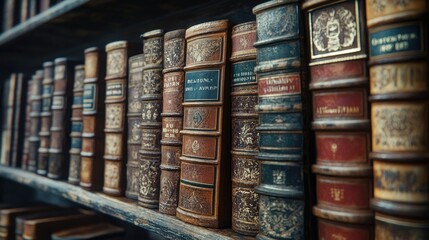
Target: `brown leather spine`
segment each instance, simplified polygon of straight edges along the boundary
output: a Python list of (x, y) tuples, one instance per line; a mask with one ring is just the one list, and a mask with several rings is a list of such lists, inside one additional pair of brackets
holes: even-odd
[(127, 160), (127, 185), (125, 195), (129, 198), (137, 200), (139, 192), (139, 152), (141, 144), (141, 135), (142, 137), (141, 124), (142, 120), (141, 116), (142, 108), (141, 99), (143, 80), (143, 71), (144, 57), (142, 53), (129, 58), (128, 102), (128, 106), (127, 119), (128, 123)]
[(42, 90), (43, 70), (38, 70), (33, 76), (33, 82), (32, 93), (30, 97), (31, 104), (30, 123), (30, 135), (28, 140), (29, 144), (28, 163), (28, 170), (32, 172), (36, 172), (38, 164), (38, 153), (40, 141), (39, 133), (41, 129), (41, 122), (42, 100)]
[(83, 239), (81, 240), (87, 239), (85, 240), (94, 239), (107, 239), (111, 240), (116, 239), (123, 239), (125, 233), (124, 229), (108, 223), (96, 223), (98, 224), (93, 224), (85, 226), (82, 226), (74, 228), (70, 228), (56, 232), (51, 235), (51, 240), (78, 240)]
[(125, 168), (126, 150), (125, 146), (126, 138), (126, 117), (127, 84), (128, 64), (129, 50), (128, 52), (129, 44), (125, 41), (117, 41), (106, 45), (107, 62), (106, 75), (105, 79), (106, 83), (105, 112), (106, 116), (105, 121), (105, 135), (104, 166), (104, 180), (103, 191), (107, 194), (121, 196), (124, 194), (125, 180)]
[(260, 172), (259, 165), (255, 157), (258, 151), (258, 136), (256, 131), (259, 121), (255, 107), (258, 101), (258, 88), (255, 74), (253, 70), (256, 65), (256, 49), (252, 46), (256, 40), (256, 22), (252, 21), (234, 26), (231, 33), (232, 45), (231, 60), (232, 64), (231, 75), (232, 75), (231, 92), (232, 142), (231, 148), (232, 162), (232, 229), (238, 233), (255, 236), (258, 232), (259, 195), (254, 191), (254, 187), (258, 184)]
[(178, 201), (180, 174), (180, 159), (182, 144), (182, 139), (180, 133), (183, 123), (183, 106), (182, 108), (183, 96), (184, 74), (183, 68), (185, 65), (185, 52), (186, 48), (185, 33), (185, 29), (180, 29), (175, 31), (167, 32), (164, 36), (164, 66), (163, 75), (164, 73), (163, 90), (162, 125), (161, 150), (161, 166), (159, 208), (159, 212), (171, 215), (175, 215)]
[(8, 167), (11, 163), (12, 149), (13, 135), (14, 115), (16, 92), (17, 84), (18, 86), (17, 75), (14, 73), (12, 73), (8, 80), (2, 85), (4, 86), (3, 91), (3, 101), (2, 103), (3, 107), (2, 111), (4, 112), (4, 116), (2, 120), (1, 138), (0, 155), (0, 164)]
[(161, 135), (161, 123), (162, 101), (162, 90), (163, 50), (163, 30), (159, 29), (147, 32), (142, 35), (143, 39), (144, 64), (143, 71), (143, 83), (141, 100), (142, 106), (142, 120), (141, 124), (142, 130), (142, 138), (140, 152), (140, 160), (139, 164), (140, 170), (140, 184), (139, 182), (140, 189), (138, 199), (140, 205), (149, 208), (159, 208), (159, 202), (160, 173), (161, 151), (160, 145)]
[(182, 135), (181, 176), (180, 180), (179, 201), (176, 216), (186, 222), (201, 226), (218, 228), (230, 225), (231, 219), (231, 211), (230, 156), (228, 151), (230, 146), (229, 130), (230, 119), (229, 108), (229, 88), (224, 85), (230, 81), (225, 80), (229, 74), (227, 62), (229, 44), (228, 23), (227, 19), (199, 24), (188, 28), (185, 35), (187, 43), (184, 94), (184, 115)]
[(83, 100), (82, 119), (83, 117), (82, 134), (81, 165), (80, 168), (80, 186), (89, 190), (98, 190), (102, 187), (104, 171), (104, 163), (103, 156), (105, 143), (104, 140), (105, 113), (104, 103), (105, 95), (105, 83), (104, 79), (105, 75), (105, 54), (96, 47), (92, 47), (85, 50), (85, 77), (83, 83)]
[(51, 109), (52, 111), (52, 116), (51, 135), (49, 152), (48, 175), (49, 178), (58, 179), (66, 178), (68, 173), (69, 159), (69, 151), (70, 143), (69, 145), (71, 107), (72, 101), (74, 66), (76, 64), (66, 58), (55, 58), (54, 77), (54, 86)]
[(43, 65), (44, 68), (43, 73), (43, 79), (42, 83), (43, 87), (42, 94), (42, 103), (41, 122), (41, 126), (39, 134), (40, 140), (40, 145), (38, 151), (39, 152), (37, 166), (37, 173), (41, 175), (46, 175), (48, 170), (48, 160), (49, 156), (48, 151), (49, 150), (51, 134), (50, 131), (52, 119), (51, 107), (52, 103), (53, 84), (54, 72), (54, 67), (53, 62), (45, 62)]
[(31, 80), (28, 81), (27, 90), (26, 106), (25, 115), (25, 120), (24, 139), (23, 154), (22, 156), (21, 169), (26, 170), (28, 170), (29, 160), (29, 145), (30, 145), (29, 141), (31, 126), (31, 116), (30, 118), (31, 112), (31, 99), (34, 89), (33, 91), (34, 79), (34, 74), (31, 79)]
[[(316, 176), (316, 191), (317, 205), (313, 207), (313, 214), (318, 217), (319, 239), (337, 236), (351, 236), (347, 231), (365, 239), (373, 239), (373, 216), (369, 202), (372, 195), (372, 167), (368, 157), (370, 144), (369, 132), (370, 128), (368, 101), (367, 41), (364, 23), (365, 22), (364, 1), (358, 0), (343, 1), (321, 1), (317, 3), (306, 1), (306, 10), (309, 39), (309, 47), (311, 51), (310, 62), (310, 87), (312, 91), (313, 119), (312, 125), (315, 135), (315, 163), (312, 167), (313, 172)], [(336, 23), (338, 27), (337, 31), (345, 34), (331, 39), (322, 29), (332, 23)], [(324, 18), (331, 13), (334, 19)], [(338, 223), (342, 227), (332, 227)]]
[(366, 1), (367, 23), (369, 39), (369, 63), (372, 139), (372, 146), (370, 157), (373, 162), (373, 173), (374, 197), (371, 201), (372, 207), (376, 213), (375, 220), (375, 239), (425, 239), (429, 237), (429, 105), (428, 69), (429, 63), (428, 41), (429, 25), (429, 5), (427, 1), (414, 0), (403, 2), (387, 0), (385, 1)]
[(71, 109), (72, 109), (70, 134), (69, 167), (68, 182), (75, 185), (78, 185), (80, 181), (80, 172), (81, 158), (80, 154), (81, 152), (82, 140), (81, 138), (83, 121), (82, 117), (83, 99), (83, 81), (85, 77), (85, 72), (84, 65), (77, 65), (74, 69), (73, 99)]
[(17, 167), (21, 165), (23, 150), (24, 125), (25, 121), (24, 122), (25, 110), (25, 102), (26, 96), (24, 93), (26, 90), (27, 85), (24, 82), (24, 75), (21, 73), (16, 73), (16, 84), (14, 104), (14, 112), (12, 130), (11, 154), (10, 159), (10, 166)]

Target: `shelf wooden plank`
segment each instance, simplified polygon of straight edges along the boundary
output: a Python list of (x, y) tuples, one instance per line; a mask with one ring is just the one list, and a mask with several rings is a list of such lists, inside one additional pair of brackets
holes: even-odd
[(40, 13), (26, 21), (15, 26), (7, 31), (3, 32), (0, 36), (0, 45), (4, 45), (4, 44), (14, 40), (16, 38), (44, 24), (51, 20), (56, 18), (90, 1), (91, 0), (66, 0), (53, 6), (47, 10)]
[(229, 240), (236, 239), (250, 240), (255, 238), (238, 235), (230, 229), (211, 229), (194, 226), (183, 222), (174, 217), (162, 214), (157, 211), (138, 206), (136, 202), (131, 199), (111, 197), (101, 193), (87, 191), (77, 186), (72, 185), (65, 182), (53, 180), (33, 173), (14, 168), (0, 166), (0, 177), (11, 180), (24, 185), (58, 195), (64, 198), (111, 216), (131, 223), (139, 227), (149, 230), (169, 239), (214, 239), (218, 240), (223, 239)]

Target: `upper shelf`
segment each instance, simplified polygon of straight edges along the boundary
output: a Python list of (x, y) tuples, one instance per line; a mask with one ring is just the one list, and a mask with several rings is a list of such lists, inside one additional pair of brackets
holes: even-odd
[(83, 50), (89, 47), (97, 46), (103, 49), (107, 43), (118, 40), (125, 40), (137, 42), (141, 42), (140, 35), (144, 32), (159, 28), (169, 31), (181, 28), (187, 28), (195, 24), (218, 19), (229, 19), (232, 25), (256, 19), (252, 12), (252, 7), (265, 0), (209, 0), (202, 1), (194, 0), (103, 0), (65, 0), (47, 10), (1, 34), (0, 39), (0, 81), (4, 80), (11, 72), (23, 72), (28, 77), (42, 67), (43, 61), (51, 61), (58, 57), (69, 57), (83, 59)]
[(0, 177), (8, 179), (22, 184), (58, 195), (77, 203), (81, 204), (95, 210), (119, 219), (127, 221), (137, 226), (159, 234), (166, 238), (173, 239), (224, 239), (228, 240), (237, 239), (249, 240), (255, 238), (242, 236), (233, 232), (231, 229), (210, 229), (194, 226), (183, 222), (174, 217), (162, 214), (157, 211), (138, 206), (135, 201), (124, 198), (111, 197), (101, 193), (87, 191), (79, 187), (63, 182), (54, 180), (32, 173), (18, 169), (6, 167), (0, 167)]

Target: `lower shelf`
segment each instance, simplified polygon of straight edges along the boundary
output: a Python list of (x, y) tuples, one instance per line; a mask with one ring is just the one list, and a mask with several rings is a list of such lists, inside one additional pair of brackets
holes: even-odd
[(170, 239), (255, 239), (253, 238), (240, 235), (234, 232), (230, 229), (211, 229), (194, 226), (183, 222), (174, 217), (162, 214), (154, 210), (148, 209), (138, 206), (135, 201), (125, 198), (111, 197), (101, 193), (87, 191), (77, 186), (72, 185), (65, 182), (54, 180), (29, 172), (14, 168), (1, 166), (0, 169), (0, 177), (7, 179), (35, 188), (58, 195), (77, 203), (83, 205), (100, 212), (131, 223), (137, 226), (159, 234)]

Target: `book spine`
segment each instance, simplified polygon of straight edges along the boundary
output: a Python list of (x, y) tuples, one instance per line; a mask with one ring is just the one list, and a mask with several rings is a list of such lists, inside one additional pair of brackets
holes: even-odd
[(80, 180), (80, 186), (89, 190), (99, 190), (102, 186), (104, 171), (104, 163), (103, 156), (105, 143), (104, 140), (105, 113), (103, 104), (105, 99), (105, 83), (103, 79), (105, 76), (105, 66), (106, 66), (104, 53), (94, 46), (85, 50), (85, 67), (83, 85), (83, 103), (82, 116), (83, 120), (82, 124), (82, 147), (81, 151)]
[(429, 224), (429, 189), (427, 180), (429, 175), (429, 91), (427, 82), (428, 78), (429, 54), (428, 49), (429, 17), (429, 5), (427, 1), (409, 1), (402, 3), (396, 1), (388, 0), (383, 2), (373, 1), (366, 1), (367, 21), (369, 45), (369, 59), (370, 93), (372, 132), (372, 146), (370, 157), (373, 163), (373, 183), (374, 189), (371, 204), (375, 214), (375, 239), (392, 238), (419, 238), (424, 239), (429, 236), (428, 228)]
[(71, 109), (72, 109), (71, 120), (70, 118), (71, 123), (70, 136), (69, 165), (68, 182), (75, 185), (78, 185), (80, 181), (80, 176), (81, 156), (80, 156), (82, 144), (82, 137), (83, 121), (82, 117), (83, 101), (83, 81), (85, 77), (84, 71), (85, 73), (84, 65), (77, 65), (74, 69), (73, 99)]
[(248, 22), (234, 26), (232, 29), (231, 41), (232, 45), (231, 60), (232, 64), (231, 73), (232, 78), (231, 85), (231, 95), (232, 139), (231, 151), (232, 171), (232, 229), (241, 234), (254, 236), (258, 233), (259, 199), (259, 195), (254, 191), (254, 187), (258, 184), (260, 173), (258, 161), (255, 158), (258, 151), (258, 136), (256, 129), (259, 123), (258, 115), (255, 109), (258, 101), (258, 87), (254, 70), (256, 63), (256, 49), (252, 46), (256, 40), (256, 22)]
[(185, 35), (187, 45), (186, 54), (185, 78), (183, 103), (184, 113), (182, 136), (181, 174), (178, 206), (176, 216), (183, 221), (201, 226), (218, 228), (231, 225), (231, 210), (230, 157), (229, 153), (230, 143), (229, 131), (230, 127), (230, 108), (229, 95), (229, 88), (225, 87), (229, 67), (226, 63), (229, 52), (229, 36), (228, 29), (229, 23), (226, 19), (196, 25), (187, 29)]
[(15, 93), (17, 86), (17, 77), (15, 73), (12, 73), (8, 80), (4, 85), (3, 94), (4, 94), (3, 103), (4, 118), (2, 120), (1, 143), (1, 147), (0, 164), (4, 166), (9, 166), (11, 163), (12, 149), (13, 135), (13, 129), (12, 131), (13, 126), (14, 108)]
[(104, 181), (103, 190), (106, 194), (122, 196), (124, 192), (125, 175), (125, 146), (126, 136), (125, 138), (126, 126), (125, 118), (126, 110), (127, 91), (128, 55), (128, 42), (124, 41), (118, 41), (106, 45), (107, 62), (106, 75), (105, 79), (106, 83), (105, 112), (106, 116), (104, 133), (105, 131), (104, 170)]
[(34, 79), (34, 74), (31, 79), (31, 80), (28, 81), (27, 86), (26, 111), (25, 109), (25, 120), (24, 139), (23, 154), (22, 158), (21, 169), (26, 170), (28, 170), (29, 162), (29, 148), (30, 142), (29, 144), (29, 139), (31, 132), (31, 110), (32, 112), (31, 105), (31, 99), (33, 96), (33, 89), (35, 80)]
[(148, 208), (159, 208), (159, 202), (160, 173), (161, 151), (160, 145), (161, 135), (161, 123), (162, 101), (162, 83), (163, 77), (162, 73), (163, 67), (163, 30), (160, 29), (147, 32), (142, 35), (143, 39), (143, 52), (144, 56), (143, 79), (142, 93), (141, 97), (142, 111), (141, 115), (142, 119), (141, 124), (142, 138), (140, 151), (139, 168), (140, 189), (138, 199), (139, 205)]
[(29, 0), (29, 18), (36, 16), (38, 14), (39, 10), (37, 2), (37, 0)]
[(28, 140), (29, 142), (28, 165), (28, 171), (35, 172), (37, 171), (38, 164), (38, 160), (39, 152), (38, 152), (40, 144), (40, 138), (39, 133), (41, 129), (41, 125), (42, 119), (41, 120), (42, 104), (42, 83), (44, 71), (39, 69), (33, 76), (32, 93), (30, 97), (31, 104), (30, 123), (30, 135)]
[(52, 111), (52, 116), (51, 135), (49, 152), (48, 173), (48, 178), (59, 179), (67, 178), (69, 164), (70, 132), (71, 104), (72, 106), (74, 71), (74, 64), (69, 60), (65, 58), (55, 58), (54, 77), (54, 86), (51, 109)]
[(15, 14), (17, 10), (16, 8), (17, 2), (17, 0), (6, 0), (4, 1), (3, 2), (4, 6), (3, 21), (3, 31), (6, 31), (12, 28), (15, 23)]
[[(313, 213), (317, 218), (319, 230), (319, 239), (337, 236), (345, 236), (346, 229), (350, 234), (354, 233), (363, 239), (373, 239), (373, 214), (370, 208), (370, 200), (372, 193), (372, 168), (368, 157), (370, 144), (370, 126), (368, 104), (367, 39), (366, 39), (364, 2), (359, 0), (348, 0), (346, 1), (321, 1), (316, 5), (310, 1), (305, 2), (309, 43), (308, 47), (311, 51), (310, 62), (310, 87), (312, 91), (313, 119), (312, 126), (315, 137), (315, 162), (312, 166), (312, 171), (315, 175), (317, 205), (313, 207)], [(335, 21), (339, 26), (338, 31), (345, 34), (331, 39), (322, 29), (328, 26)], [(324, 18), (330, 14), (334, 17), (329, 20)]]
[(41, 175), (46, 175), (48, 170), (48, 159), (49, 157), (48, 152), (50, 145), (50, 141), (51, 135), (50, 131), (52, 119), (51, 107), (52, 103), (53, 84), (54, 72), (53, 62), (45, 62), (43, 65), (44, 68), (42, 86), (43, 84), (42, 95), (42, 103), (41, 122), (41, 126), (39, 134), (40, 140), (40, 145), (38, 150), (37, 173)]
[(185, 65), (185, 51), (186, 45), (184, 28), (175, 31), (167, 32), (164, 36), (164, 69), (163, 90), (162, 123), (161, 152), (161, 166), (159, 210), (163, 214), (175, 215), (178, 201), (180, 174), (180, 158), (182, 147), (182, 139), (180, 134), (183, 124), (183, 109), (182, 105), (183, 99), (183, 95), (184, 73), (183, 68)]
[(259, 115), (259, 125), (257, 129), (259, 136), (259, 151), (256, 157), (259, 161), (260, 167), (260, 183), (255, 189), (260, 198), (259, 205), (259, 230), (258, 239), (304, 239), (304, 181), (303, 177), (304, 151), (304, 142), (307, 141), (305, 123), (308, 116), (304, 114), (306, 98), (304, 65), (303, 38), (300, 1), (271, 1), (258, 5), (252, 9), (256, 16), (257, 28), (257, 39), (254, 45), (257, 51), (257, 63), (255, 70), (258, 83), (258, 104), (256, 108)]
[(21, 0), (20, 3), (20, 22), (22, 23), (28, 20), (29, 16), (29, 1), (31, 0)]
[(24, 85), (24, 77), (22, 73), (16, 73), (16, 87), (15, 92), (13, 120), (11, 149), (10, 166), (15, 167), (20, 166), (22, 160), (23, 140), (24, 130), (23, 128), (24, 124), (25, 96), (24, 92), (26, 89), (26, 85)]
[(141, 118), (142, 108), (141, 98), (143, 83), (143, 71), (144, 57), (142, 53), (129, 58), (128, 102), (128, 110), (127, 114), (128, 128), (127, 157), (128, 155), (127, 164), (127, 185), (125, 195), (129, 198), (136, 200), (138, 199), (139, 189), (139, 152), (141, 145), (142, 130), (141, 128), (142, 116)]

